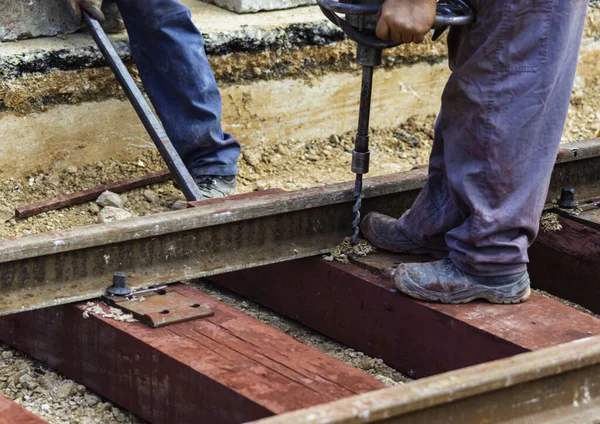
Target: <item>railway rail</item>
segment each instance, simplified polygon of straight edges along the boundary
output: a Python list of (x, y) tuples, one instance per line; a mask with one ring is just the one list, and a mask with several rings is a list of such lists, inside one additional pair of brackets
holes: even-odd
[[(275, 423), (510, 422), (597, 422), (600, 415), (600, 319), (535, 292), (525, 304), (508, 306), (477, 303), (466, 305), (433, 305), (397, 294), (383, 271), (408, 258), (398, 255), (378, 254), (346, 264), (325, 262), (319, 257), (347, 236), (354, 190), (349, 182), (296, 192), (271, 191), (194, 203), (187, 210), (0, 242), (0, 339), (42, 361), (150, 422), (242, 422)], [(562, 146), (558, 155), (548, 199), (548, 209), (560, 212), (561, 231), (541, 234), (531, 251), (531, 273), (535, 287), (580, 303), (600, 314), (600, 205), (600, 138)], [(381, 382), (305, 345), (282, 333), (178, 281), (206, 278), (384, 362), (420, 381), (384, 390)], [(139, 312), (161, 322), (171, 308), (199, 308), (202, 318), (189, 321), (186, 311), (177, 310), (178, 319), (161, 328), (150, 328), (140, 322), (128, 323), (87, 312), (85, 300), (100, 297), (117, 272), (126, 273), (130, 287), (170, 284), (156, 298), (159, 309)], [(409, 207), (427, 177), (423, 168), (369, 180), (365, 183), (365, 211), (376, 210), (397, 216)], [(573, 188), (584, 210), (575, 217), (552, 204), (565, 187)]]
[(405, 385), (381, 390), (327, 404), (258, 421), (255, 424), (303, 424), (316, 423), (339, 424), (376, 423), (465, 423), (597, 423), (600, 418), (600, 337), (593, 337), (542, 350), (435, 376)]
[[(115, 272), (127, 272), (130, 285), (135, 287), (177, 282), (316, 255), (326, 252), (348, 235), (347, 223), (353, 219), (348, 211), (353, 199), (351, 183), (344, 183), (292, 192), (265, 192), (238, 196), (222, 201), (200, 201), (187, 210), (142, 217), (122, 222), (110, 223), (8, 240), (0, 241), (0, 284), (3, 294), (0, 304), (0, 315), (94, 298), (102, 294), (111, 281)], [(553, 176), (549, 201), (556, 198), (564, 186), (574, 186), (580, 199), (590, 198), (600, 192), (600, 139), (568, 144), (560, 150)], [(426, 179), (426, 172), (423, 168), (408, 172), (366, 180), (364, 211), (376, 210), (398, 216), (410, 206)]]

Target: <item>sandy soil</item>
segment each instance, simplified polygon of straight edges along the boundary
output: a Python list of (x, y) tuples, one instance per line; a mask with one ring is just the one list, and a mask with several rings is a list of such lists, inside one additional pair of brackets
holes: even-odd
[[(43, 214), (23, 220), (13, 219), (14, 207), (111, 182), (133, 177), (165, 168), (157, 152), (149, 151), (135, 162), (127, 163), (111, 160), (77, 169), (72, 167), (59, 174), (38, 174), (19, 180), (12, 179), (0, 181), (0, 238), (9, 238), (97, 223), (98, 208), (93, 202)], [(275, 146), (244, 147), (240, 162), (239, 193), (276, 188), (291, 190), (351, 180), (353, 176), (349, 169), (353, 139), (352, 132), (324, 139), (304, 141), (286, 140)], [(372, 153), (377, 159), (373, 160), (370, 176), (380, 175), (409, 170), (415, 165), (426, 163), (432, 140), (434, 116), (421, 120), (411, 119), (398, 128), (374, 131), (372, 138)], [(125, 196), (125, 208), (137, 216), (166, 211), (180, 195), (170, 182), (128, 192)], [(148, 190), (154, 191), (155, 196), (148, 196)]]

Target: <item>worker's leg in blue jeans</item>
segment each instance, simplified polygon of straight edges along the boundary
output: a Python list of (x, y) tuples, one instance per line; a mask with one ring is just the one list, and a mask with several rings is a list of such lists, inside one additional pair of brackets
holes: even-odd
[(477, 14), (476, 23), (469, 27), (452, 29), (449, 42), (453, 72), (444, 91), (427, 183), (412, 207), (395, 225), (396, 237), (413, 250), (417, 247), (449, 250), (449, 260), (432, 265), (400, 266), (396, 274), (396, 284), (402, 290), (416, 297), (452, 302), (468, 301), (475, 295), (480, 297), (493, 296), (495, 290), (484, 287), (488, 295), (482, 296), (477, 286), (498, 284), (508, 290), (512, 280), (520, 285), (514, 298), (505, 297), (506, 293), (498, 293), (497, 301), (519, 300), (529, 282), (526, 273), (528, 260), (527, 249), (535, 239), (568, 109), (588, 3), (584, 0), (471, 0)]
[(116, 0), (128, 31), (133, 57), (137, 65), (145, 90), (153, 104), (172, 142), (194, 177), (206, 175), (217, 176), (227, 176), (238, 175), (237, 162), (240, 152), (240, 145), (233, 136), (223, 131), (221, 126), (222, 108), (221, 96), (204, 50), (202, 36), (191, 20), (190, 9), (176, 0)]

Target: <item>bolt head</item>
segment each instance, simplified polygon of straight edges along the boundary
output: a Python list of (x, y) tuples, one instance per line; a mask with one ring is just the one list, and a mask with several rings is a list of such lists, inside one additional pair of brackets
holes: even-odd
[(130, 295), (132, 291), (127, 285), (127, 274), (123, 272), (116, 272), (113, 276), (113, 285), (107, 288), (107, 293), (114, 296), (125, 296)]
[(558, 204), (561, 208), (574, 209), (577, 205), (575, 201), (575, 188), (561, 188), (561, 195)]

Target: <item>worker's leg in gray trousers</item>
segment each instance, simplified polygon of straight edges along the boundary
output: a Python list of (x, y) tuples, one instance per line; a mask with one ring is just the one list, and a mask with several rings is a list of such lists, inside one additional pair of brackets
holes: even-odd
[(583, 0), (471, 0), (477, 12), (477, 21), (471, 27), (453, 30), (449, 37), (450, 56), (454, 71), (443, 93), (442, 108), (437, 125), (428, 181), (412, 208), (398, 222), (398, 228), (411, 239), (425, 246), (448, 249), (455, 265), (463, 271), (480, 276), (508, 275), (524, 271), (528, 262), (527, 250), (537, 235), (539, 223), (568, 108), (588, 2)]

